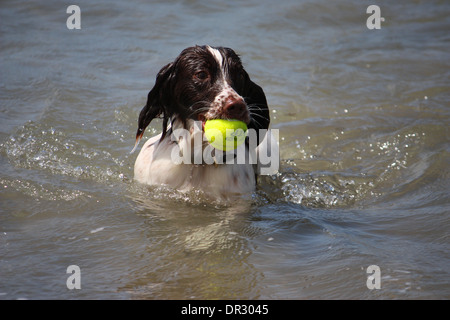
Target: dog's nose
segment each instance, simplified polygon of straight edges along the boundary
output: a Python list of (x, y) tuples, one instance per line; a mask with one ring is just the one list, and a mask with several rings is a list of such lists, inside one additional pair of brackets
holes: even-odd
[(247, 116), (247, 108), (246, 104), (242, 98), (237, 99), (235, 98), (228, 98), (225, 102), (225, 104), (223, 108), (223, 112), (226, 117), (230, 119), (245, 120), (246, 120)]

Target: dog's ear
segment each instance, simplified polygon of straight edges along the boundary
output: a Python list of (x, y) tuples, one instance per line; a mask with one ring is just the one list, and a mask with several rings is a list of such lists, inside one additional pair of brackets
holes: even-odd
[(168, 106), (168, 95), (170, 95), (170, 84), (174, 76), (173, 67), (173, 63), (169, 63), (160, 70), (156, 78), (155, 85), (148, 94), (147, 100), (146, 104), (139, 114), (138, 125), (138, 129), (136, 135), (136, 142), (135, 147), (136, 147), (143, 135), (145, 130), (153, 119), (161, 115), (164, 117), (163, 124), (163, 133), (162, 137), (163, 139), (166, 132), (168, 118), (168, 114), (166, 109)]
[(261, 137), (259, 129), (263, 129), (267, 130), (269, 128), (270, 120), (270, 115), (268, 106), (265, 94), (262, 88), (251, 80), (248, 74), (244, 70), (244, 74), (245, 82), (243, 95), (245, 102), (246, 102), (250, 112), (251, 118), (248, 128), (255, 129), (258, 137), (258, 141), (260, 142), (264, 139), (265, 132)]

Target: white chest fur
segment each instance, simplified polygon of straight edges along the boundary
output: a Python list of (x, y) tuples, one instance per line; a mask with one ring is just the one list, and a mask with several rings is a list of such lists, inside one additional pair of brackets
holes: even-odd
[(173, 159), (173, 149), (177, 144), (167, 136), (160, 142), (161, 134), (148, 140), (142, 148), (136, 160), (134, 171), (136, 180), (141, 183), (151, 185), (165, 185), (181, 191), (187, 191), (194, 188), (202, 190), (208, 194), (220, 196), (237, 193), (242, 194), (251, 193), (255, 188), (255, 175), (254, 168), (252, 164), (194, 164), (176, 163)]

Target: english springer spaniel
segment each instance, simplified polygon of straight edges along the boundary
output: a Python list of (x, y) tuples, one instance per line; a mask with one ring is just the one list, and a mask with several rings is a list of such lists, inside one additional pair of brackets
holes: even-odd
[[(162, 133), (148, 140), (142, 148), (136, 160), (134, 170), (135, 178), (138, 182), (150, 185), (165, 185), (181, 191), (199, 189), (219, 197), (231, 194), (249, 194), (256, 188), (255, 164), (249, 163), (230, 163), (219, 160), (214, 163), (180, 163), (174, 160), (174, 146), (180, 153), (193, 151), (195, 144), (191, 143), (200, 135), (202, 151), (208, 143), (203, 137), (203, 126), (206, 120), (215, 119), (235, 119), (245, 122), (249, 130), (254, 128), (258, 143), (253, 145), (245, 141), (244, 148), (247, 154), (261, 142), (270, 122), (269, 111), (265, 95), (261, 87), (251, 81), (249, 75), (243, 68), (240, 58), (232, 49), (223, 47), (196, 46), (187, 48), (172, 62), (163, 67), (158, 73), (154, 86), (149, 93), (146, 104), (139, 114), (136, 146), (142, 138), (144, 131), (153, 119), (158, 117), (162, 118)], [(173, 136), (176, 129), (185, 129), (189, 136)]]

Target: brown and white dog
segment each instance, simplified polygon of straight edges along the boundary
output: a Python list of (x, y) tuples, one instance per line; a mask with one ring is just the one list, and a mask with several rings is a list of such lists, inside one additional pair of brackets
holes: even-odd
[[(148, 185), (165, 185), (181, 191), (198, 189), (220, 196), (231, 194), (243, 194), (252, 192), (255, 188), (256, 181), (254, 164), (250, 163), (195, 164), (177, 163), (173, 160), (173, 149), (176, 145), (181, 151), (190, 148), (195, 134), (203, 135), (202, 128), (195, 130), (195, 125), (211, 119), (234, 119), (246, 122), (248, 129), (255, 129), (258, 143), (254, 147), (262, 141), (271, 121), (265, 95), (261, 87), (254, 83), (244, 69), (238, 55), (232, 49), (221, 47), (195, 46), (187, 48), (172, 62), (163, 67), (158, 73), (154, 86), (149, 93), (146, 105), (140, 112), (136, 137), (136, 146), (142, 137), (146, 128), (154, 118), (162, 117), (162, 133), (148, 140), (142, 148), (135, 162), (135, 180)], [(184, 128), (191, 136), (186, 139), (171, 137), (175, 129)], [(249, 152), (250, 145), (247, 140), (244, 148)]]

